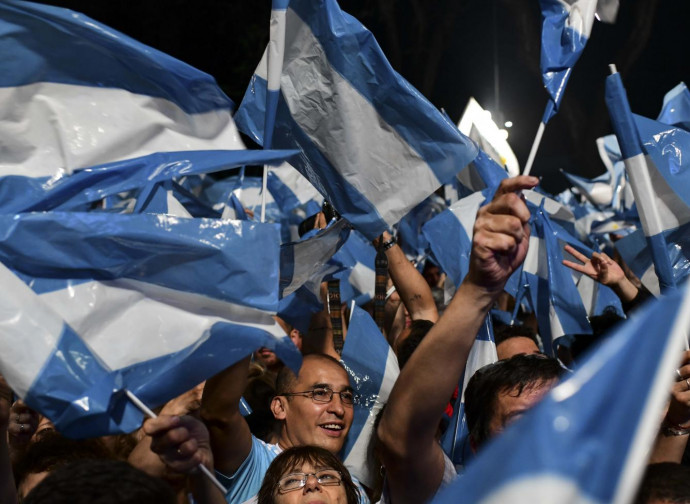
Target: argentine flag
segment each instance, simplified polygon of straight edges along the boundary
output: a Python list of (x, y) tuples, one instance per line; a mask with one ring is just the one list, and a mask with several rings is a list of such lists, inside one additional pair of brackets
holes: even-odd
[(544, 85), (549, 95), (550, 99), (543, 116), (542, 123), (546, 124), (557, 112), (568, 80), (575, 64), (579, 58), (590, 36), (596, 12), (597, 0), (540, 0), (541, 9), (543, 18), (540, 68)]
[(606, 102), (615, 132), (619, 142), (634, 195), (642, 226), (651, 254), (661, 290), (677, 285), (690, 271), (690, 190), (688, 153), (690, 155), (690, 132), (682, 129), (632, 114), (620, 76), (616, 73), (606, 78)]
[[(473, 143), (416, 90), (392, 69), (371, 33), (355, 19), (341, 11), (335, 0), (292, 0), (285, 12), (285, 43), (274, 132), (271, 146), (275, 148), (299, 148), (303, 155), (293, 164), (339, 212), (370, 240), (389, 229), (414, 207), (450, 179), (476, 156), (477, 150)], [(263, 146), (268, 94), (277, 88), (269, 82), (274, 64), (271, 58), (278, 52), (270, 51), (264, 54), (235, 117), (239, 128)]]
[(438, 504), (462, 502), (531, 504), (537, 502), (623, 504), (632, 502), (648, 459), (648, 453), (658, 431), (661, 416), (690, 327), (690, 291), (683, 289), (640, 310), (635, 317), (624, 323), (595, 350), (576, 372), (554, 388), (538, 405), (509, 427), (483, 449), (461, 477), (437, 496), (432, 502)]
[(353, 308), (342, 355), (342, 361), (350, 377), (350, 381), (358, 398), (354, 408), (353, 423), (341, 452), (341, 458), (352, 474), (364, 484), (370, 487), (375, 486), (380, 468), (374, 455), (374, 423), (378, 414), (386, 403), (399, 374), (398, 362), (390, 346), (369, 314), (359, 307)]
[(91, 437), (132, 431), (141, 424), (142, 416), (124, 397), (129, 390), (151, 407), (157, 407), (263, 346), (273, 349), (285, 363), (297, 370), (302, 362), (298, 350), (272, 318), (278, 307), (279, 232), (276, 225), (214, 219), (198, 219), (146, 214), (125, 215), (96, 212), (52, 212), (0, 216), (0, 274), (3, 283), (0, 324), (0, 371), (13, 389), (28, 405), (50, 418), (60, 432), (72, 437)]

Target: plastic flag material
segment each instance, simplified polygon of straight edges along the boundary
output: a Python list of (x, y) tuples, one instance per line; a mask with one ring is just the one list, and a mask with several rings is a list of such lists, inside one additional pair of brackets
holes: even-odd
[(502, 502), (529, 504), (536, 502), (625, 504), (632, 502), (648, 459), (648, 452), (659, 429), (659, 423), (690, 326), (690, 297), (686, 289), (647, 306), (626, 322), (585, 360), (578, 371), (558, 385), (535, 407), (483, 448), (464, 474), (432, 501), (436, 504), (463, 502), (483, 503)]
[(140, 426), (142, 415), (124, 400), (125, 388), (153, 408), (189, 389), (263, 345), (274, 350), (285, 363), (298, 370), (301, 362), (300, 354), (272, 317), (278, 306), (279, 233), (275, 225), (213, 219), (196, 219), (144, 214), (127, 215), (96, 213), (54, 213), (1, 216), (0, 261), (13, 272), (3, 267), (3, 309), (9, 310), (0, 324), (1, 344), (0, 371), (27, 404), (49, 417), (64, 434), (76, 437), (90, 437), (130, 431)]
[(398, 362), (390, 346), (369, 314), (356, 306), (351, 316), (342, 356), (342, 360), (350, 376), (350, 381), (358, 398), (355, 406), (353, 423), (341, 453), (343, 461), (350, 471), (365, 485), (373, 487), (377, 480), (377, 473), (381, 468), (374, 458), (373, 445), (374, 423), (377, 415), (387, 401), (399, 373)]
[[(416, 205), (431, 194), (476, 156), (476, 147), (447, 119), (392, 69), (371, 33), (352, 17), (342, 12), (334, 0), (291, 0), (286, 12), (285, 50), (273, 142), (275, 148), (299, 148), (303, 154), (294, 165), (340, 213), (370, 240), (395, 224)], [(252, 79), (235, 119), (239, 128), (263, 145), (268, 69), (266, 52)]]
[(690, 92), (684, 82), (681, 82), (664, 96), (662, 110), (656, 121), (680, 127), (684, 129), (690, 131)]
[(595, 16), (597, 4), (597, 0), (540, 0), (541, 9), (543, 18), (540, 68), (544, 85), (549, 95), (550, 99), (543, 116), (542, 123), (546, 124), (557, 112), (568, 80), (574, 66), (582, 52), (590, 35)]
[(632, 114), (630, 110), (620, 75), (616, 73), (606, 78), (606, 103), (623, 155), (629, 180), (633, 190), (642, 226), (654, 263), (661, 290), (677, 285), (690, 271), (688, 257), (690, 246), (690, 182), (688, 178), (690, 145), (690, 132)]
[(15, 0), (0, 3), (0, 52), (14, 56), (2, 59), (0, 75), (0, 104), (13, 110), (0, 123), (3, 133), (3, 157), (0, 163), (0, 187), (12, 183), (14, 200), (23, 198), (22, 183), (34, 179), (48, 185), (78, 169), (145, 156), (156, 152), (188, 150), (245, 149), (230, 114), (233, 104), (210, 76), (161, 52), (140, 43), (92, 19), (70, 10)]

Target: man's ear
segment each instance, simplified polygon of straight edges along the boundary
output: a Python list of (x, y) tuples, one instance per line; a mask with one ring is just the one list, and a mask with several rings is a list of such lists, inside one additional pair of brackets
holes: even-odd
[(278, 420), (285, 420), (286, 416), (287, 404), (287, 397), (283, 396), (274, 396), (271, 402), (271, 410), (274, 417)]

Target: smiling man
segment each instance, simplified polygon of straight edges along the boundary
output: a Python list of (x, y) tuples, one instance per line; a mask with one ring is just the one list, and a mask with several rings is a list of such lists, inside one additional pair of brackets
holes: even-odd
[[(336, 359), (322, 354), (311, 354), (304, 357), (302, 366), (297, 376), (285, 366), (277, 376), (276, 395), (271, 402), (271, 410), (274, 416), (281, 424), (278, 444), (268, 444), (254, 437), (238, 408), (240, 397), (245, 384), (248, 364), (246, 359), (226, 370), (207, 382), (202, 401), (201, 415), (209, 430), (215, 470), (220, 480), (228, 489), (227, 502), (234, 503), (252, 502), (260, 487), (265, 473), (272, 460), (282, 451), (293, 446), (315, 445), (337, 454), (342, 447), (353, 420), (353, 394), (346, 371)], [(365, 492), (361, 489), (362, 503), (368, 503)]]

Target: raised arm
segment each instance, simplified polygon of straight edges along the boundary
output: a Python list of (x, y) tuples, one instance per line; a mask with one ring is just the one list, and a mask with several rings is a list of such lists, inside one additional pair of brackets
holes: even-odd
[(388, 270), (395, 287), (412, 320), (422, 319), (434, 322), (438, 321), (438, 312), (428, 283), (407, 258), (399, 245), (391, 241), (392, 237), (388, 232), (384, 232), (383, 237), (384, 243), (390, 244), (385, 251), (388, 261)]
[(206, 381), (201, 406), (201, 417), (209, 430), (211, 447), (213, 452), (215, 469), (225, 475), (230, 476), (236, 471), (249, 454), (252, 446), (252, 439), (249, 427), (239, 410), (239, 402), (246, 386), (249, 362), (249, 356)]
[(493, 201), (478, 212), (475, 225), (469, 273), (458, 289), (449, 306), (415, 351), (403, 369), (394, 387), (377, 431), (380, 440), (390, 495), (395, 504), (427, 502), (440, 486), (444, 470), (443, 452), (434, 437), (445, 406), (459, 380), (475, 337), (485, 317), (510, 275), (525, 258), (529, 240), (529, 211), (516, 191), (536, 186), (539, 180), (533, 177), (516, 177), (502, 182)]
[(638, 290), (626, 276), (621, 267), (606, 254), (602, 253), (594, 252), (591, 258), (588, 258), (570, 245), (565, 245), (565, 251), (571, 254), (579, 263), (567, 260), (563, 260), (564, 265), (574, 270), (584, 274), (604, 285), (609, 286), (624, 303), (632, 301), (638, 295)]

